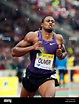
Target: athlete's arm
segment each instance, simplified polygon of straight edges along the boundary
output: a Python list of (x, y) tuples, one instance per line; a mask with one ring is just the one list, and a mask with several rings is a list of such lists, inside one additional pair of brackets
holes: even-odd
[(15, 57), (19, 57), (24, 55), (31, 50), (34, 50), (34, 47), (29, 45), (31, 45), (31, 37), (32, 33), (30, 32), (27, 34), (26, 35), (23, 40), (20, 41), (16, 46), (12, 48), (12, 56)]
[(37, 35), (35, 34), (38, 34), (34, 32), (30, 32), (27, 34), (26, 35), (23, 40), (18, 43), (13, 49), (12, 47), (12, 56), (15, 57), (19, 57), (24, 55), (32, 50), (34, 50), (38, 49), (38, 47), (42, 46), (42, 43), (40, 42), (38, 42)]
[(65, 58), (67, 54), (67, 52), (65, 48), (63, 36), (62, 38), (61, 34), (58, 38), (60, 42), (58, 46), (58, 48), (56, 52), (57, 57), (61, 60)]

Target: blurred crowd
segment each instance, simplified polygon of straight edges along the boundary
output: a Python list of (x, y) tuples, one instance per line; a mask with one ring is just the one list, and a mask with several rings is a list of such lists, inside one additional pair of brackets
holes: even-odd
[[(29, 3), (31, 10), (37, 13), (37, 15), (43, 16), (47, 14), (49, 14), (53, 16), (58, 24), (64, 25), (69, 31), (72, 30), (75, 32), (73, 33), (79, 35), (79, 0), (5, 0), (6, 3), (6, 1), (11, 2), (14, 6), (15, 10), (10, 10), (1, 4), (0, 5), (0, 70), (11, 69), (15, 70), (13, 69), (20, 70), (26, 68), (30, 61), (29, 59), (29, 55), (28, 54), (22, 57), (16, 58), (15, 56), (14, 59), (11, 55), (11, 48), (16, 45), (19, 41), (23, 39), (23, 38), (26, 34), (28, 32), (32, 30), (34, 31), (35, 30), (39, 29), (40, 23), (39, 21), (34, 21), (32, 20), (27, 16), (21, 13), (19, 10), (21, 6), (25, 6), (26, 3)], [(68, 53), (68, 63), (73, 63), (72, 66), (79, 66), (79, 47), (76, 41), (67, 40), (67, 46), (66, 46)], [(57, 1), (57, 3), (54, 2)]]
[(37, 12), (37, 14), (44, 15), (48, 14), (53, 15), (53, 16), (58, 23), (62, 25), (66, 25), (64, 26), (69, 30), (75, 30), (75, 33), (79, 35), (79, 0), (29, 0), (31, 5), (31, 8)]

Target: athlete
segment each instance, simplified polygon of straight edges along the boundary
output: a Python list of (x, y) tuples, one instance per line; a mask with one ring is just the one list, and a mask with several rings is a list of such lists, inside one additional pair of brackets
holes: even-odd
[(54, 69), (56, 55), (61, 61), (67, 54), (64, 44), (64, 40), (62, 36), (63, 35), (57, 34), (54, 31), (55, 21), (53, 17), (51, 16), (45, 16), (42, 20), (41, 25), (41, 29), (37, 31), (33, 32), (28, 32), (22, 41), (19, 42), (16, 46), (12, 48), (12, 56), (15, 57), (20, 57), (28, 53), (29, 51), (30, 55), (30, 63), (27, 68), (22, 80), (22, 88), (21, 92), (20, 97), (34, 97), (37, 91), (39, 93), (41, 97), (55, 97), (56, 89), (55, 91), (55, 86), (57, 86), (59, 85), (57, 80), (56, 77), (56, 69)]

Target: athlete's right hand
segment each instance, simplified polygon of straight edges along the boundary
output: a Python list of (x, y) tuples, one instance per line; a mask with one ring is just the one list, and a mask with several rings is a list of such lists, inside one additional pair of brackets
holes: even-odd
[(42, 41), (40, 41), (36, 42), (33, 46), (35, 51), (36, 50), (39, 50), (40, 48), (41, 46), (42, 48)]

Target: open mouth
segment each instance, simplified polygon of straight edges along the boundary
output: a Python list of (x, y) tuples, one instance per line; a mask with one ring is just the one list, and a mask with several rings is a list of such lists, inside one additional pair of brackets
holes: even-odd
[(52, 28), (51, 24), (49, 27), (50, 28)]

